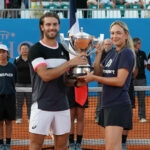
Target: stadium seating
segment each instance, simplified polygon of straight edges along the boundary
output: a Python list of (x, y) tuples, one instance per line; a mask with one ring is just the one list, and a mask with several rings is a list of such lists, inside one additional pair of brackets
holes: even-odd
[(30, 11), (27, 9), (28, 10), (24, 9), (26, 10), (21, 10), (21, 18), (23, 19), (30, 18)]
[(92, 13), (92, 18), (106, 18), (105, 11), (106, 10), (93, 10)]
[(140, 5), (138, 4), (131, 4), (130, 7), (132, 9), (140, 9)]
[(50, 4), (44, 7), (47, 9), (48, 9), (52, 10), (57, 9), (57, 5), (54, 3), (48, 3)]
[(81, 9), (78, 9), (77, 12), (77, 17), (80, 18), (84, 18), (83, 15), (83, 13)]
[(61, 4), (60, 7), (62, 9), (69, 9), (70, 8), (69, 4)]
[(113, 9), (112, 5), (108, 4), (106, 4), (102, 6), (104, 7), (102, 8), (107, 9)]
[(130, 7), (130, 9), (134, 10), (135, 13), (135, 9), (138, 13), (138, 17), (141, 18), (141, 12), (140, 5), (138, 4), (131, 4)]
[[(130, 8), (127, 9), (125, 5), (116, 5), (116, 9), (113, 8), (112, 5), (105, 4), (101, 10), (98, 5), (91, 4), (88, 8), (88, 9), (83, 11), (88, 11), (87, 12), (87, 17), (90, 18), (145, 18), (145, 15), (147, 11), (146, 9), (149, 5), (150, 8), (150, 4), (147, 4), (145, 7), (145, 9), (141, 9), (140, 6), (141, 5), (135, 4), (130, 5)], [(56, 12), (59, 16), (61, 18), (69, 18), (69, 2), (61, 2), (63, 3), (56, 2), (42, 1), (44, 12), (43, 10), (44, 14), (46, 12), (52, 11)], [(23, 10), (23, 8), (20, 12), (21, 18), (30, 18), (30, 11), (33, 11), (31, 10)], [(77, 12), (78, 19), (79, 18), (84, 18), (82, 9), (78, 9)]]
[(146, 8), (150, 7), (150, 4), (146, 4)]
[(42, 1), (43, 8), (45, 8), (49, 5), (50, 1)]
[(131, 10), (129, 9), (125, 11), (124, 18), (139, 18), (138, 11), (136, 10)]
[[(45, 6), (45, 8), (44, 13), (49, 12), (54, 12), (52, 11), (56, 12), (57, 8), (58, 9), (56, 4), (54, 3), (49, 3), (49, 4)], [(60, 17), (61, 19), (61, 15), (59, 15)]]
[(150, 18), (150, 4), (148, 4), (146, 5), (144, 10), (141, 10), (141, 18)]
[(112, 9), (107, 9), (109, 10), (105, 10), (107, 11), (106, 16), (107, 14), (106, 18), (121, 18), (121, 11), (120, 10)]
[[(97, 12), (98, 8), (99, 10), (98, 5), (90, 4), (91, 5), (87, 8), (89, 9), (88, 12), (88, 18), (96, 18), (97, 14)], [(93, 10), (90, 10), (91, 9)], [(95, 14), (92, 14), (93, 13)]]
[[(110, 18), (109, 16), (111, 15), (112, 16), (111, 14), (110, 14), (111, 13), (110, 10), (112, 10), (113, 8), (112, 5), (106, 4), (103, 5), (103, 9), (105, 9), (105, 15), (107, 19), (107, 16), (108, 16), (108, 18)], [(110, 12), (110, 13), (109, 12)]]
[(116, 5), (116, 9), (120, 9), (121, 15), (121, 17), (124, 17), (125, 9), (126, 11), (126, 6), (124, 5)]
[(60, 18), (68, 18), (69, 16), (69, 11), (68, 11), (70, 6), (69, 5), (69, 4), (64, 3), (62, 4), (61, 4), (59, 8), (63, 10), (58, 13), (58, 14)]

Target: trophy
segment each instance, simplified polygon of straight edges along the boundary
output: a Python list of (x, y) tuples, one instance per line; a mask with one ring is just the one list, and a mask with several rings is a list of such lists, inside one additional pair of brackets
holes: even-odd
[[(101, 44), (104, 38), (104, 34), (100, 34), (100, 37), (97, 39), (95, 39), (93, 35), (92, 37), (91, 35), (84, 32), (83, 33), (83, 28), (81, 28), (80, 32), (77, 33), (73, 35), (69, 36), (69, 38), (64, 38), (64, 34), (62, 33), (60, 33), (60, 40), (65, 49), (71, 54), (75, 56), (79, 55), (81, 53), (85, 53), (85, 56), (82, 57), (87, 57), (91, 55), (92, 53), (96, 52), (96, 49), (92, 50), (93, 44), (94, 46), (94, 41), (96, 41), (100, 43)], [(69, 74), (70, 78), (75, 78), (79, 76), (86, 75), (85, 70), (90, 72), (93, 71), (93, 67), (88, 64), (86, 65), (78, 65), (71, 68), (70, 69)], [(68, 48), (68, 44), (67, 46), (66, 41), (69, 41), (70, 46), (71, 44), (72, 50)]]

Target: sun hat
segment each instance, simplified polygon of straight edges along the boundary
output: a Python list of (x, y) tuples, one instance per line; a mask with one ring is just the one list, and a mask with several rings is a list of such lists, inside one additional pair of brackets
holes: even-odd
[(6, 45), (2, 44), (0, 44), (0, 49), (7, 51), (8, 51), (8, 47)]

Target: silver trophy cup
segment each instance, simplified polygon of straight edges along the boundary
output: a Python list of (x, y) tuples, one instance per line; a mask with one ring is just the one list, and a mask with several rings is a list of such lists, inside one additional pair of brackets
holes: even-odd
[[(82, 57), (88, 57), (97, 50), (94, 49), (93, 51), (91, 50), (94, 44), (94, 41), (99, 41), (101, 44), (102, 40), (103, 42), (104, 34), (101, 34), (100, 38), (98, 39), (94, 39), (94, 36), (92, 36), (84, 32), (83, 33), (83, 28), (81, 28), (81, 31), (73, 35), (70, 35), (69, 38), (64, 38), (64, 36), (61, 32), (60, 37), (60, 39), (62, 44), (67, 51), (71, 54), (75, 56), (79, 55), (80, 53), (84, 54), (85, 52), (85, 56)], [(91, 72), (93, 69), (93, 67), (88, 64), (86, 65), (78, 65), (71, 68), (70, 67), (70, 71), (69, 74), (71, 78), (75, 78), (79, 76), (86, 75), (85, 70)], [(72, 48), (72, 50), (68, 48), (68, 46), (65, 41), (65, 40), (68, 41)]]

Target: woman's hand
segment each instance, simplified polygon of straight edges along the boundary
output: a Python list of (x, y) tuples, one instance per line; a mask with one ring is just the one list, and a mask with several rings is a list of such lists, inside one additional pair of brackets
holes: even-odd
[(97, 44), (94, 46), (96, 50), (96, 54), (102, 53), (103, 49), (103, 42), (101, 45), (98, 41)]
[(86, 83), (94, 81), (94, 75), (88, 71), (85, 70), (85, 71), (87, 75), (81, 76), (80, 76), (76, 79), (81, 82), (85, 82)]

